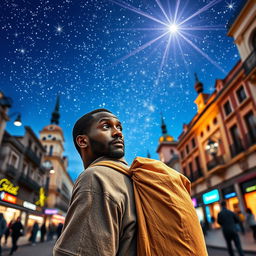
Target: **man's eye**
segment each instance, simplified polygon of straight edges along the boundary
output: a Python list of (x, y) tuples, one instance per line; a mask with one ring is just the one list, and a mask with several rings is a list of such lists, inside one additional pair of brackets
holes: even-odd
[(122, 130), (122, 126), (117, 126), (117, 127), (121, 132)]
[(105, 124), (101, 127), (105, 128), (109, 128), (109, 124)]

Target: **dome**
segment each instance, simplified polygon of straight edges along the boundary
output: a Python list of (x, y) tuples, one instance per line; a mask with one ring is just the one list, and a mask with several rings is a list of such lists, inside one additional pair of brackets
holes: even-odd
[(174, 138), (171, 136), (167, 134), (164, 135), (159, 138), (159, 140), (160, 144), (162, 142), (170, 142), (174, 141)]
[(62, 135), (63, 133), (63, 132), (60, 126), (52, 124), (45, 126), (42, 131), (43, 132), (51, 132), (55, 131), (56, 133), (56, 131), (61, 133)]

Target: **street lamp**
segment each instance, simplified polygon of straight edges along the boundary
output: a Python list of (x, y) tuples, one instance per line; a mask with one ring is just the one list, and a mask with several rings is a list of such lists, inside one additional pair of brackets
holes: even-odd
[(219, 145), (219, 144), (211, 139), (209, 139), (207, 144), (205, 148), (208, 154), (212, 155), (215, 159), (218, 151)]
[(14, 125), (19, 127), (20, 126), (22, 125), (21, 116), (21, 114), (20, 113), (14, 113), (8, 116), (11, 116), (9, 117), (16, 115), (17, 114), (17, 116), (14, 122)]

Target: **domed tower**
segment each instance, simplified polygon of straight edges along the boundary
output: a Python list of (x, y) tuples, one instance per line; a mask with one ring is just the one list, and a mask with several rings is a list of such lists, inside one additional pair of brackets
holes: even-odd
[(67, 170), (68, 161), (66, 156), (63, 156), (64, 150), (64, 143), (65, 141), (62, 129), (59, 125), (60, 113), (59, 114), (60, 105), (60, 101), (58, 96), (57, 98), (55, 107), (51, 117), (51, 124), (44, 127), (40, 132), (40, 140), (47, 152), (45, 157), (44, 162), (49, 170), (48, 180), (46, 189), (48, 193), (47, 206), (49, 208), (53, 208), (61, 215), (65, 214), (68, 208), (69, 198), (70, 200), (73, 182), (68, 173)]
[(168, 165), (169, 167), (173, 168), (178, 171), (180, 171), (179, 159), (178, 155), (179, 155), (177, 148), (177, 146), (178, 142), (174, 140), (174, 138), (167, 133), (167, 128), (162, 115), (161, 117), (161, 125), (162, 135), (159, 139), (159, 144), (157, 150), (157, 152), (161, 161)]

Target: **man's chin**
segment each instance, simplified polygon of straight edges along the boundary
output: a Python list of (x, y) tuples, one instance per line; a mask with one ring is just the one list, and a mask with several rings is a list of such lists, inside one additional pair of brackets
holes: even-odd
[(119, 159), (123, 157), (124, 155), (124, 151), (122, 150), (117, 150), (113, 151), (109, 153), (109, 157), (116, 159)]

